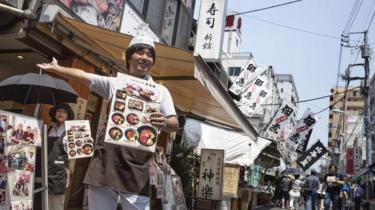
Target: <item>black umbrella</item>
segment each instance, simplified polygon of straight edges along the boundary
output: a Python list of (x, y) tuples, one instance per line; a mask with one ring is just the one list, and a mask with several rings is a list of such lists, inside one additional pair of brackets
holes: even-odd
[(286, 169), (281, 173), (284, 175), (299, 175), (304, 174), (304, 171), (302, 169), (293, 167), (291, 167)]
[(50, 76), (46, 74), (27, 73), (27, 74), (13, 76), (6, 79), (0, 82), (0, 101), (10, 100), (24, 104), (48, 104), (55, 105), (61, 103), (76, 103), (78, 95), (75, 91), (69, 84), (62, 80)]

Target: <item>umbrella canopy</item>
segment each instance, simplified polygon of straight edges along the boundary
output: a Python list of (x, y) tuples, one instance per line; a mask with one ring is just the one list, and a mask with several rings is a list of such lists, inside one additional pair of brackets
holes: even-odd
[(293, 167), (291, 167), (286, 169), (281, 173), (284, 175), (299, 175), (304, 174), (304, 171), (302, 169)]
[(76, 103), (78, 95), (75, 91), (69, 84), (62, 80), (50, 76), (46, 74), (27, 73), (27, 74), (13, 76), (6, 79), (0, 82), (0, 101), (10, 100), (24, 104), (34, 104), (38, 103), (43, 104), (48, 104), (55, 105), (61, 103)]

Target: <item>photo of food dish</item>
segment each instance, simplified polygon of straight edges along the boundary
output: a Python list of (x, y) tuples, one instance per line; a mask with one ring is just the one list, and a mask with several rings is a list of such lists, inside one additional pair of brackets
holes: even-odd
[(127, 122), (131, 125), (135, 125), (139, 123), (140, 119), (139, 118), (136, 114), (132, 113), (129, 113), (126, 117)]
[(133, 109), (141, 111), (143, 110), (143, 106), (144, 102), (130, 99), (128, 102), (128, 107), (129, 109)]
[(157, 112), (157, 107), (152, 105), (146, 105), (146, 113), (150, 113)]
[(82, 147), (83, 149), (83, 153), (87, 155), (90, 155), (93, 151), (93, 146), (91, 144), (87, 144)]
[(78, 140), (75, 142), (76, 146), (81, 146), (82, 145), (82, 141), (80, 140)]
[(154, 143), (155, 145), (157, 133), (155, 129), (149, 126), (142, 126), (137, 129), (139, 136), (138, 140), (141, 145), (146, 146), (152, 146)]
[(118, 113), (116, 113), (112, 115), (112, 120), (115, 124), (119, 125), (123, 124), (125, 120), (123, 115)]
[(115, 110), (123, 112), (125, 109), (125, 103), (124, 102), (116, 101), (115, 100), (114, 107)]
[(72, 150), (69, 152), (69, 154), (71, 157), (75, 157), (76, 155), (76, 151)]
[(116, 97), (122, 99), (124, 99), (125, 101), (127, 94), (125, 93), (127, 92), (119, 89), (116, 91)]
[(123, 133), (119, 128), (115, 127), (114, 127), (110, 129), (109, 132), (109, 136), (114, 140), (118, 140), (122, 138), (123, 134)]
[(134, 129), (127, 129), (125, 132), (125, 136), (128, 140), (132, 141), (136, 141), (138, 138), (138, 134), (136, 130)]
[(68, 144), (70, 149), (71, 149), (75, 147), (75, 144), (74, 143), (70, 143)]
[(68, 141), (70, 142), (74, 141), (74, 137), (72, 136), (68, 136)]
[(83, 137), (82, 132), (75, 132), (74, 134), (74, 138), (82, 138)]
[(127, 95), (140, 98), (143, 100), (154, 101), (156, 97), (155, 98), (155, 93), (151, 90), (144, 87), (138, 86), (140, 85), (128, 83), (124, 89), (126, 91)]
[(78, 149), (77, 150), (77, 154), (80, 155), (82, 154), (82, 149), (80, 148)]
[(73, 135), (73, 130), (71, 129), (70, 128), (67, 132), (68, 135)]

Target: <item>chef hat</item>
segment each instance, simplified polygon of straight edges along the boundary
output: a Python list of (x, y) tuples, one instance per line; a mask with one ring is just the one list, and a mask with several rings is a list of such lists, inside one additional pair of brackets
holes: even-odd
[(155, 49), (154, 41), (149, 37), (144, 35), (139, 35), (141, 36), (137, 36), (133, 37), (133, 38), (130, 42), (128, 47), (130, 47), (136, 44), (144, 44), (149, 45), (153, 48)]

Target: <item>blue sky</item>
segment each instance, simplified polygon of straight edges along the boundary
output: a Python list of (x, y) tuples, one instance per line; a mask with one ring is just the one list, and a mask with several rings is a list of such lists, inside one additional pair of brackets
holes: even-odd
[[(293, 4), (262, 11), (242, 15), (242, 37), (241, 52), (252, 52), (258, 64), (272, 65), (276, 73), (293, 74), (300, 100), (318, 97), (330, 94), (330, 89), (336, 85), (339, 62), (340, 38), (356, 0), (304, 0)], [(262, 8), (291, 1), (289, 0), (228, 0), (228, 10), (240, 12)], [(349, 32), (357, 32), (366, 30), (375, 9), (375, 0), (357, 0), (362, 3), (357, 16)], [(318, 122), (315, 127), (310, 143), (320, 139), (326, 144), (328, 136), (328, 110), (318, 115)], [(308, 107), (315, 113), (329, 106), (329, 98), (325, 99), (299, 104), (299, 113), (300, 117)], [(342, 48), (341, 74), (349, 64), (354, 62), (358, 51), (357, 49)], [(368, 36), (371, 48), (375, 45), (375, 19), (370, 28)], [(328, 35), (329, 37), (306, 33), (281, 27), (276, 24), (321, 34)], [(362, 41), (363, 35), (351, 35), (352, 44)], [(195, 19), (198, 17), (200, 1), (196, 1)], [(362, 67), (355, 70), (357, 76), (363, 75)], [(363, 61), (359, 56), (357, 63)], [(340, 80), (339, 85), (343, 85), (344, 81)], [(372, 61), (370, 69), (375, 67)]]

